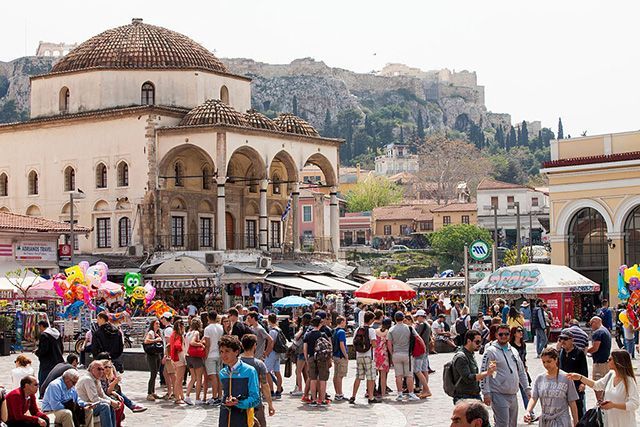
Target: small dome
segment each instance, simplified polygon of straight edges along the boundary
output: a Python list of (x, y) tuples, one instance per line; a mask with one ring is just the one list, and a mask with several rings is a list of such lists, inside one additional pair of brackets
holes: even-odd
[(304, 120), (292, 114), (288, 113), (281, 113), (274, 121), (279, 130), (290, 133), (309, 136), (319, 136), (319, 134), (314, 127)]
[(157, 26), (144, 24), (141, 19), (133, 19), (131, 24), (107, 30), (80, 44), (54, 65), (51, 73), (100, 68), (117, 69), (165, 69), (190, 68), (224, 73), (228, 72), (223, 63), (204, 47), (182, 34)]
[(228, 105), (219, 100), (214, 99), (210, 99), (188, 112), (180, 122), (179, 126), (187, 126), (210, 125), (222, 124), (244, 126), (248, 125), (243, 115)]
[(253, 109), (247, 111), (244, 115), (244, 117), (250, 127), (261, 129), (272, 130), (279, 130), (274, 121), (270, 119), (266, 116), (260, 113)]

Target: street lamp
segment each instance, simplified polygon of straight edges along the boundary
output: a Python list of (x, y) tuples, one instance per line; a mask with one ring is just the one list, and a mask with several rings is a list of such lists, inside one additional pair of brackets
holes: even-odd
[(75, 240), (74, 225), (74, 200), (80, 200), (86, 198), (85, 194), (82, 190), (78, 188), (77, 191), (72, 191), (69, 193), (70, 203), (70, 227), (69, 231), (70, 239), (70, 257), (71, 265), (74, 265)]
[(516, 250), (516, 263), (518, 266), (521, 262), (521, 247), (520, 214), (520, 203), (517, 201), (515, 201), (507, 207), (512, 210), (515, 206), (516, 212), (516, 245), (517, 243)]

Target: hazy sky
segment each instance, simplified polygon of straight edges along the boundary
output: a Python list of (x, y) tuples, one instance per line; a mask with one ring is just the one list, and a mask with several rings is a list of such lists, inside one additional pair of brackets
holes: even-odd
[(2, 8), (0, 32), (0, 62), (35, 53), (39, 40), (58, 42), (81, 42), (104, 30), (129, 23), (133, 17), (186, 34), (221, 57), (246, 57), (269, 63), (287, 63), (296, 58), (312, 57), (329, 65), (362, 72), (381, 69), (388, 62), (398, 62), (426, 70), (445, 68), (477, 71), (479, 84), (485, 86), (487, 108), (492, 112), (510, 112), (514, 121), (537, 120), (556, 131), (558, 118), (562, 116), (565, 132), (575, 136), (586, 130), (589, 135), (640, 129), (640, 88), (634, 74), (639, 71), (638, 26), (640, 3), (636, 1), (515, 1), (467, 0), (359, 1), (352, 0), (294, 1), (237, 0), (191, 1), (44, 1), (12, 2)]

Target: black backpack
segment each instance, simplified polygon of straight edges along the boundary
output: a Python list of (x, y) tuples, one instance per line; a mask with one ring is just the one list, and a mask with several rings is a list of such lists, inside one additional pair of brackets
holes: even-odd
[(455, 397), (455, 390), (458, 385), (460, 378), (456, 381), (455, 376), (454, 362), (459, 353), (456, 353), (450, 362), (445, 363), (443, 370), (443, 388), (446, 394), (451, 397)]
[(272, 328), (278, 331), (278, 333), (274, 343), (273, 351), (277, 353), (282, 354), (286, 353), (288, 349), (288, 343), (286, 337), (280, 328)]
[(462, 317), (457, 318), (455, 324), (455, 330), (457, 335), (464, 336), (468, 330), (467, 326), (465, 321), (469, 315), (466, 315)]
[(353, 345), (355, 350), (360, 353), (364, 353), (368, 352), (371, 348), (371, 344), (369, 336), (369, 326), (362, 326), (358, 328), (353, 339)]

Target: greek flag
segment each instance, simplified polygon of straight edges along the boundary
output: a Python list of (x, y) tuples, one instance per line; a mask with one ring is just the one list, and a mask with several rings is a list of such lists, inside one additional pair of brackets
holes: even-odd
[(291, 209), (291, 197), (289, 197), (287, 204), (281, 217), (281, 222), (285, 222), (288, 217)]

